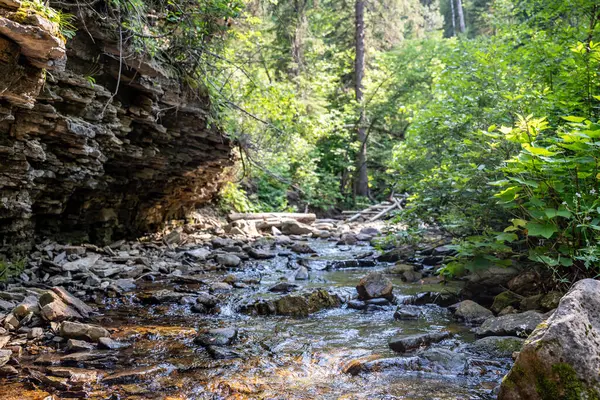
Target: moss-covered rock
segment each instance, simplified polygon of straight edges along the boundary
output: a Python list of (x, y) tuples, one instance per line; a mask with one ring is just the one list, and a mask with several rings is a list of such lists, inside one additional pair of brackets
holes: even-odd
[(475, 332), (479, 337), (496, 336), (511, 336), (526, 337), (544, 321), (545, 317), (543, 314), (533, 311), (527, 311), (527, 312), (516, 314), (510, 314), (486, 319), (480, 327), (475, 330)]
[(468, 346), (469, 350), (476, 353), (489, 356), (510, 358), (514, 352), (520, 351), (526, 339), (508, 336), (491, 336), (476, 340)]
[(493, 303), (494, 297), (503, 291), (503, 287), (505, 288), (510, 280), (520, 273), (517, 269), (510, 267), (493, 267), (474, 272), (466, 277), (466, 283), (460, 294), (460, 298), (470, 299), (488, 308)]
[(334, 308), (340, 306), (341, 302), (340, 298), (336, 295), (334, 295), (323, 289), (317, 289), (309, 294), (307, 298), (308, 305), (308, 309), (309, 313), (317, 312), (323, 309)]
[(286, 315), (296, 317), (305, 317), (312, 313), (317, 312), (323, 309), (338, 307), (341, 303), (339, 296), (330, 293), (326, 290), (322, 289), (316, 289), (311, 291), (283, 295), (275, 298), (261, 298), (255, 299), (240, 307), (240, 311), (248, 314), (259, 315)]
[(491, 307), (492, 311), (497, 314), (505, 308), (509, 306), (513, 306), (515, 307), (519, 305), (523, 297), (511, 291), (505, 291), (495, 296), (494, 301)]
[(534, 295), (523, 298), (520, 303), (520, 310), (524, 311), (535, 310), (540, 310), (541, 308), (541, 301), (544, 295), (542, 294), (536, 294), (538, 295)]
[(600, 400), (600, 315), (600, 281), (586, 279), (576, 283), (566, 296), (562, 299), (557, 309), (549, 319), (538, 326), (525, 343), (513, 367), (502, 383), (498, 400), (514, 400), (518, 399), (537, 400), (577, 400), (581, 399)]
[(552, 310), (558, 307), (561, 298), (562, 298), (563, 294), (559, 292), (555, 291), (551, 291), (543, 296), (540, 300), (540, 304), (541, 308), (543, 311), (547, 311)]

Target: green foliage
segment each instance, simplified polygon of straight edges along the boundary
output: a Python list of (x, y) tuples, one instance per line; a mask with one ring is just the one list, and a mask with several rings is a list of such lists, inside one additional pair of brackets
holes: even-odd
[(108, 0), (94, 7), (90, 12), (95, 13), (100, 17), (115, 25), (114, 40), (118, 43), (123, 43), (128, 52), (153, 58), (164, 69), (179, 76), (193, 89), (199, 89), (204, 85), (207, 72), (215, 59), (219, 59), (220, 50), (231, 29), (231, 20), (239, 16), (243, 6), (242, 0), (164, 0)]
[(0, 260), (0, 282), (4, 282), (11, 277), (19, 275), (25, 269), (26, 263), (26, 258), (21, 258), (16, 260), (10, 261), (4, 261)]
[(513, 254), (512, 248), (505, 244), (513, 242), (518, 238), (514, 234), (498, 233), (493, 234), (473, 236), (458, 240), (455, 245), (447, 246), (457, 251), (456, 257), (439, 270), (441, 274), (449, 276), (459, 276), (464, 275), (467, 271), (473, 272), (494, 266), (505, 267), (512, 265), (511, 257)]
[(587, 276), (597, 276), (600, 272), (596, 262), (597, 246), (600, 239), (600, 211), (599, 184), (600, 172), (598, 168), (600, 125), (584, 117), (567, 116), (562, 119), (568, 122), (555, 129), (551, 129), (545, 119), (537, 119), (530, 117), (520, 117), (518, 125), (512, 128), (501, 128), (501, 134), (492, 145), (499, 140), (507, 140), (520, 144), (522, 150), (515, 156), (508, 160), (502, 169), (507, 178), (501, 183), (503, 190), (495, 196), (519, 218), (520, 224), (507, 227), (504, 231), (517, 233), (526, 237), (531, 260), (542, 263), (551, 269), (558, 280), (564, 281), (577, 270)]
[[(600, 220), (598, 149), (600, 141), (600, 92), (598, 70), (600, 63), (600, 13), (595, 0), (463, 0), (467, 32), (456, 36), (452, 30), (450, 1), (384, 0), (371, 4), (366, 15), (366, 66), (363, 104), (356, 103), (354, 92), (354, 9), (341, 0), (290, 0), (249, 2), (217, 0), (112, 0), (95, 5), (94, 11), (109, 17), (116, 27), (114, 35), (137, 53), (149, 55), (180, 76), (197, 95), (210, 94), (217, 122), (239, 145), (241, 166), (238, 176), (240, 183), (225, 185), (220, 202), (225, 210), (252, 211), (315, 210), (329, 212), (336, 207), (357, 207), (371, 203), (373, 198), (354, 198), (352, 186), (356, 155), (361, 145), (355, 138), (359, 127), (367, 134), (369, 180), (372, 197), (383, 199), (393, 193), (408, 193), (408, 208), (398, 218), (407, 228), (392, 234), (382, 246), (417, 243), (425, 226), (434, 224), (456, 238), (457, 257), (440, 272), (452, 275), (493, 265), (504, 266), (525, 260), (548, 267), (560, 283), (576, 275), (598, 276)], [(27, 0), (26, 6), (70, 30), (69, 20), (35, 0)]]
[(55, 33), (62, 36), (64, 40), (73, 38), (77, 29), (74, 25), (74, 16), (57, 9), (48, 6), (40, 0), (25, 0), (21, 2), (21, 6), (17, 13), (17, 17), (25, 19), (28, 12), (32, 12), (39, 15), (56, 25), (58, 29)]
[(228, 181), (223, 187), (220, 192), (219, 207), (223, 212), (228, 213), (234, 211), (244, 213), (254, 212), (256, 209), (251, 200), (247, 196), (246, 192), (236, 184)]
[[(352, 176), (356, 169), (355, 160), (359, 145), (355, 138), (360, 107), (354, 99), (353, 67), (354, 23), (353, 8), (338, 0), (321, 2), (284, 0), (276, 2), (260, 2), (249, 5), (226, 48), (207, 79), (209, 89), (221, 117), (225, 130), (241, 141), (246, 165), (244, 185), (265, 210), (293, 208), (329, 211), (335, 206), (352, 207), (362, 200), (353, 197)], [(373, 5), (367, 14), (367, 70), (364, 82), (367, 113), (365, 122), (368, 126), (370, 180), (373, 194), (381, 197), (390, 192), (385, 176), (386, 162), (395, 142), (401, 137), (406, 125), (405, 115), (395, 116), (398, 104), (387, 104), (388, 89), (395, 81), (389, 78), (403, 67), (392, 65), (394, 47), (412, 38), (423, 38), (442, 25), (436, 2), (423, 2), (416, 0), (387, 0)], [(421, 79), (415, 69), (413, 80)], [(418, 57), (418, 50), (411, 53)]]
[(376, 249), (381, 251), (404, 245), (417, 245), (422, 241), (425, 230), (419, 227), (409, 226), (402, 227), (390, 230), (387, 235), (379, 238), (374, 242), (374, 246)]
[[(579, 0), (576, 8), (568, 1), (554, 0), (550, 2), (497, 0), (479, 4), (495, 12), (486, 17), (489, 27), (467, 32), (474, 38), (447, 39), (429, 62), (414, 58), (419, 67), (409, 67), (408, 71), (418, 70), (428, 84), (416, 98), (400, 97), (408, 124), (404, 141), (395, 146), (392, 159), (388, 163), (387, 180), (399, 191), (409, 191), (409, 207), (426, 222), (435, 221), (450, 234), (467, 238), (456, 240), (457, 257), (441, 271), (448, 275), (493, 265), (508, 265), (525, 254), (530, 263), (538, 263), (550, 269), (558, 282), (565, 282), (574, 276), (597, 276), (599, 220), (598, 207), (597, 138), (600, 91), (597, 72), (600, 61), (597, 42), (600, 38), (599, 10), (592, 0)], [(441, 46), (435, 39), (424, 46)], [(476, 2), (464, 2), (466, 11)], [(394, 79), (402, 82), (402, 74), (397, 74)], [(475, 31), (486, 35), (476, 36)]]

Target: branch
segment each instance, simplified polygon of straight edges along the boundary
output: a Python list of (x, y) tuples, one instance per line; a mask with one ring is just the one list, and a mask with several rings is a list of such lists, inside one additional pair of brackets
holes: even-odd
[[(103, 119), (107, 108), (112, 102), (114, 98), (117, 94), (119, 90), (122, 72), (122, 68), (123, 64), (122, 55), (123, 40), (122, 29), (121, 23), (119, 23), (119, 39), (120, 37), (119, 44), (119, 70), (117, 80), (117, 82), (114, 93), (111, 96), (107, 101), (101, 113), (101, 119)], [(120, 10), (119, 8), (119, 21), (120, 19)]]

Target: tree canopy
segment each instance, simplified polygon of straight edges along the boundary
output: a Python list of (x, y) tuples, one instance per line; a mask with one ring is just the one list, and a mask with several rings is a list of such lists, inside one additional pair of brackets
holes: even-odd
[[(600, 8), (593, 0), (564, 1), (514, 0), (380, 0), (364, 2), (362, 56), (355, 12), (362, 5), (344, 0), (286, 0), (246, 3), (229, 40), (208, 81), (226, 130), (240, 141), (240, 182), (228, 186), (223, 195), (224, 205), (241, 210), (284, 210), (308, 208), (326, 213), (335, 208), (358, 206), (397, 193), (409, 193), (409, 205), (399, 219), (420, 225), (435, 223), (459, 240), (459, 258), (441, 272), (456, 274), (468, 268), (507, 263), (525, 253), (530, 260), (555, 269), (559, 280), (579, 270), (592, 275), (600, 223), (596, 133), (600, 96), (598, 88)], [(367, 168), (368, 191), (357, 189), (356, 179), (362, 164)], [(356, 57), (364, 57), (362, 74)]]

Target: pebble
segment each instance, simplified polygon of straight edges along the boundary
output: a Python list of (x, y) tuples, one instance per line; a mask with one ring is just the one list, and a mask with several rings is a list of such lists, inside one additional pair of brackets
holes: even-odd
[(89, 350), (93, 350), (97, 347), (92, 343), (86, 342), (88, 341), (73, 339), (69, 339), (66, 344), (65, 351), (70, 352), (77, 352)]
[(44, 333), (43, 329), (39, 327), (34, 327), (28, 332), (27, 337), (29, 339), (35, 339), (41, 337)]

